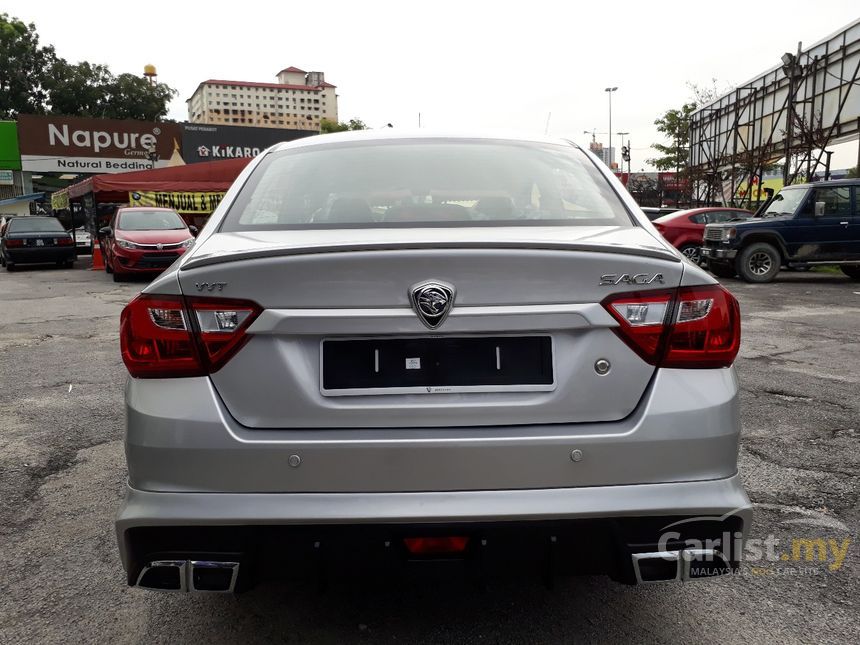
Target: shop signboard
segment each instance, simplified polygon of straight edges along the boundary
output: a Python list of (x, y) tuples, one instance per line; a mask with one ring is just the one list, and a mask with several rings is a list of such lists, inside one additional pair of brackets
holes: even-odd
[(253, 157), (274, 144), (316, 134), (316, 132), (290, 129), (234, 126), (193, 123), (182, 123), (182, 155), (185, 162), (190, 163), (213, 161), (231, 158)]
[(47, 115), (18, 115), (18, 133), (22, 168), (29, 171), (73, 173), (118, 173), (166, 166), (182, 136), (179, 124), (128, 120), (116, 120)]

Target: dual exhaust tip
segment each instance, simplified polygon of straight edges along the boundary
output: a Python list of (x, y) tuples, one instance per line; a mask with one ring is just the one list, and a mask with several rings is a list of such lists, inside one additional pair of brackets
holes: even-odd
[(240, 564), (232, 561), (190, 560), (160, 560), (147, 563), (141, 571), (135, 586), (152, 590), (184, 592), (224, 593), (231, 593), (235, 591)]
[(634, 553), (631, 557), (637, 583), (646, 583), (672, 581), (681, 581), (727, 574), (732, 572), (733, 568), (721, 551), (714, 549), (691, 549), (642, 553)]
[[(147, 563), (142, 569), (135, 586), (152, 590), (184, 592), (231, 593), (235, 591), (240, 565), (237, 561), (190, 560), (158, 560)], [(632, 563), (637, 583), (646, 583), (672, 581), (683, 581), (726, 574), (732, 572), (732, 566), (718, 549), (685, 549), (631, 554)]]

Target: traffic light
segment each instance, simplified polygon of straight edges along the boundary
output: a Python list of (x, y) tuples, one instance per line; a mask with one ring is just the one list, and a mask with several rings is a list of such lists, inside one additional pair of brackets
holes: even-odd
[(626, 146), (622, 146), (621, 150), (622, 154), (622, 158), (624, 162), (625, 161), (629, 162), (630, 160), (630, 149)]

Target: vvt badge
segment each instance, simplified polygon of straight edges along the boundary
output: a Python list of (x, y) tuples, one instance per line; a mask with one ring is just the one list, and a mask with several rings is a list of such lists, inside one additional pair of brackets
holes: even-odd
[(437, 281), (428, 281), (417, 284), (410, 288), (409, 296), (412, 306), (422, 323), (430, 329), (436, 329), (445, 321), (452, 307), (455, 297), (455, 289), (453, 285)]

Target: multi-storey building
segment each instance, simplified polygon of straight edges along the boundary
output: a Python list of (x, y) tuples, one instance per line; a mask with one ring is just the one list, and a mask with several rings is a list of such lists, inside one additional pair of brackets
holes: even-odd
[(338, 121), (336, 86), (325, 81), (323, 72), (307, 72), (294, 67), (289, 67), (277, 73), (277, 83), (264, 83), (210, 79), (200, 83), (193, 94), (187, 101), (190, 122), (195, 123), (239, 125), (319, 131), (321, 118)]

